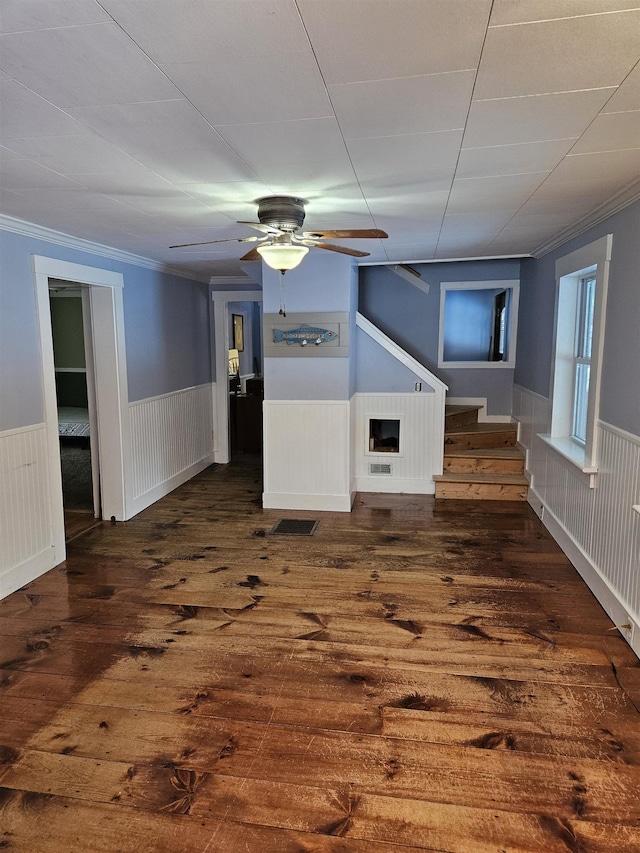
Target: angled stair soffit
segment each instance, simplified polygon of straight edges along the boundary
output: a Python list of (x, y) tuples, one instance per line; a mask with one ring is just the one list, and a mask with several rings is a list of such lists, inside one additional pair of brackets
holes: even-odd
[(447, 391), (448, 387), (445, 383), (409, 354), (360, 313), (356, 313), (356, 326), (387, 351), (392, 356), (435, 390)]

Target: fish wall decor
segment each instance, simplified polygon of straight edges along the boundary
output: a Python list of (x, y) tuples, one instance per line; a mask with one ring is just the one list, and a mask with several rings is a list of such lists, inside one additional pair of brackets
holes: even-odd
[(311, 326), (304, 324), (296, 329), (283, 331), (279, 329), (273, 329), (273, 340), (275, 344), (284, 341), (289, 345), (299, 344), (303, 347), (311, 343), (318, 345), (338, 338), (338, 333), (334, 331)]

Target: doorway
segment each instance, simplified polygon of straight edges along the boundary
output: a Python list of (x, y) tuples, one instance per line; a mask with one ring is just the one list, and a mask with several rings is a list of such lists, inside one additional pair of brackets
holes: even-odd
[(263, 429), (262, 412), (262, 404), (264, 397), (264, 385), (262, 369), (263, 350), (262, 345), (262, 303), (257, 301), (234, 301), (227, 304), (227, 326), (229, 338), (229, 441), (231, 458), (243, 453), (261, 454)]
[[(96, 404), (94, 435), (92, 468), (100, 473), (93, 476), (92, 489), (97, 494), (94, 500), (101, 516), (113, 520), (126, 520), (128, 504), (125, 473), (129, 468), (128, 398), (124, 336), (123, 274), (100, 268), (91, 267), (35, 254), (32, 259), (35, 284), (40, 343), (47, 452), (50, 514), (51, 567), (60, 564), (66, 557), (63, 495), (51, 311), (49, 287), (57, 281), (80, 287), (83, 301), (83, 328), (86, 340), (92, 343), (84, 350), (88, 358), (93, 357), (92, 370), (87, 363), (86, 374), (90, 381), (95, 375), (94, 389)], [(88, 400), (92, 392), (88, 388)]]
[(49, 290), (55, 377), (65, 530), (65, 537), (67, 542), (94, 526), (101, 517), (97, 420), (90, 310), (90, 295), (88, 287), (69, 282), (49, 279)]
[[(233, 303), (258, 303), (258, 314), (262, 318), (262, 294), (260, 290), (233, 291), (229, 290), (214, 290), (212, 285), (211, 290), (211, 326), (214, 330), (213, 365), (213, 372), (216, 378), (215, 387), (215, 426), (214, 430), (215, 462), (227, 464), (231, 458), (230, 425), (230, 409), (229, 354), (234, 338), (232, 333), (233, 321), (229, 305)], [(262, 361), (262, 342), (259, 346), (260, 357)]]

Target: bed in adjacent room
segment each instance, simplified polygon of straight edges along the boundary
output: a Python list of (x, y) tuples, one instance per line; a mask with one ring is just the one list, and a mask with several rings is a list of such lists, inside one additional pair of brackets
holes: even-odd
[(58, 407), (58, 428), (59, 436), (64, 437), (77, 437), (88, 438), (90, 435), (89, 416), (88, 409), (84, 408), (68, 407)]

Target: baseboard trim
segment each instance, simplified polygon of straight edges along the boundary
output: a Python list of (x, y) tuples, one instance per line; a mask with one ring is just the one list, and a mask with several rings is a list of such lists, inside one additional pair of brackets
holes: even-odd
[(6, 597), (37, 578), (57, 565), (56, 561), (55, 548), (51, 546), (19, 564), (8, 569), (0, 575), (0, 599)]
[(169, 479), (159, 484), (152, 489), (133, 499), (131, 503), (131, 511), (127, 518), (131, 518), (143, 511), (161, 498), (166, 496), (179, 486), (191, 479), (210, 465), (214, 463), (214, 451), (181, 471)]
[[(630, 608), (622, 602), (595, 565), (570, 535), (558, 519), (541, 500), (534, 490), (529, 490), (534, 502), (528, 501), (544, 525), (580, 575), (605, 611), (615, 625), (620, 625), (631, 619), (635, 624), (632, 641), (629, 645), (640, 659), (640, 615), (630, 612)], [(541, 508), (537, 513), (537, 506)]]
[(435, 483), (433, 480), (417, 479), (409, 479), (395, 478), (387, 476), (366, 476), (357, 478), (356, 483), (358, 492), (365, 492), (407, 494), (421, 494), (430, 495), (435, 494)]
[(350, 512), (354, 496), (348, 495), (324, 495), (273, 493), (264, 492), (262, 497), (264, 509), (299, 510), (324, 511)]

